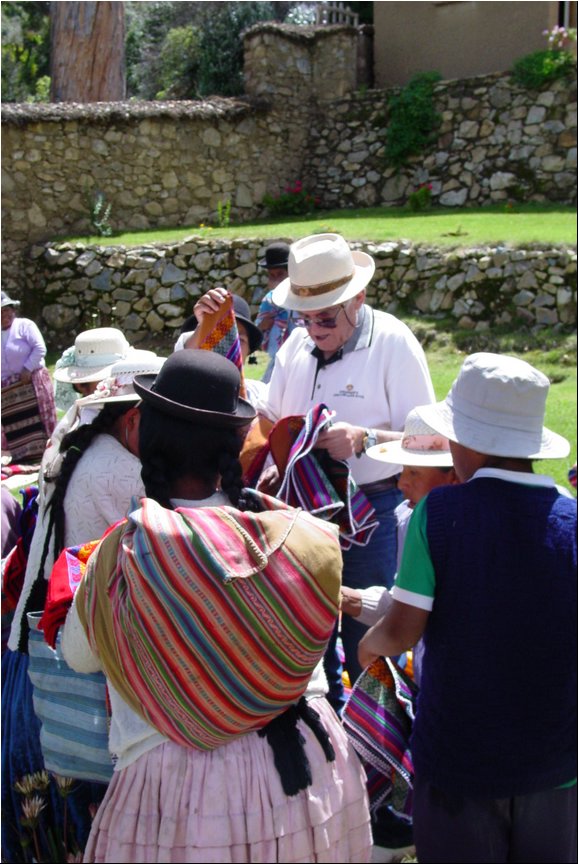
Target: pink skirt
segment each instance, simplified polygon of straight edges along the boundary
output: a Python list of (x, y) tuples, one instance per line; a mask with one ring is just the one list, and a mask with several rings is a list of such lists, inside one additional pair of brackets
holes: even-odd
[(169, 742), (156, 747), (114, 775), (94, 821), (84, 856), (84, 862), (211, 862), (264, 862), (369, 862), (372, 844), (364, 771), (337, 718), (325, 699), (314, 699), (312, 705), (319, 714), (336, 751), (335, 761), (328, 762), (311, 730), (301, 720), (298, 727), (304, 737), (313, 779), (312, 785), (291, 798), (284, 794), (268, 742), (254, 732), (210, 752), (197, 751)]

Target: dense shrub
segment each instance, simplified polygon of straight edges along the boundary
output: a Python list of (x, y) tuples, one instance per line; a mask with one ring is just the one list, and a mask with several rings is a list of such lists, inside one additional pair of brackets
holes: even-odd
[(441, 123), (441, 118), (434, 105), (433, 94), (435, 84), (442, 78), (438, 72), (416, 74), (399, 93), (391, 97), (388, 104), (389, 112), (385, 150), (386, 161), (398, 167), (406, 163), (409, 157), (419, 154), (435, 140), (435, 132)]
[(539, 89), (550, 82), (570, 74), (575, 66), (574, 58), (569, 51), (557, 49), (550, 49), (532, 53), (521, 58), (515, 62), (512, 71), (512, 78), (518, 84), (529, 89)]
[(301, 181), (296, 181), (292, 186), (288, 185), (283, 192), (275, 195), (264, 195), (263, 204), (271, 216), (278, 216), (305, 215), (314, 211), (315, 208), (319, 206), (320, 200), (304, 188)]

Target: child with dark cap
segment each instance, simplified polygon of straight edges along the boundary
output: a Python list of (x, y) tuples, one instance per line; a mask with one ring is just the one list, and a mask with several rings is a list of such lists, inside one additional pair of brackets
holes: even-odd
[(288, 267), (289, 245), (283, 242), (274, 242), (265, 249), (265, 257), (259, 261), (259, 265), (267, 269), (268, 275), (267, 292), (261, 302), (255, 323), (263, 333), (262, 349), (266, 351), (270, 359), (261, 381), (268, 382), (271, 376), (276, 353), (281, 346), (286, 340), (295, 326), (295, 322), (290, 311), (279, 307), (273, 303), (272, 296), (273, 289), (287, 277)]

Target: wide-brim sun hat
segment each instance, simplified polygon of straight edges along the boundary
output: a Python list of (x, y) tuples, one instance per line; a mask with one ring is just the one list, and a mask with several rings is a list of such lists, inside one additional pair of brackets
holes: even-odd
[(138, 402), (142, 398), (134, 391), (134, 379), (136, 375), (157, 375), (166, 359), (157, 355), (152, 351), (141, 349), (132, 349), (127, 356), (113, 365), (108, 376), (99, 382), (94, 393), (75, 401), (79, 407), (101, 408), (108, 404), (113, 404), (125, 402)]
[(511, 356), (482, 352), (467, 357), (445, 400), (434, 405), (420, 406), (416, 409), (423, 420), (438, 432), (463, 446), (483, 454), (504, 458), (532, 459), (565, 458), (570, 451), (570, 444), (565, 438), (544, 426), (545, 406), (550, 384), (546, 376), (526, 362)]
[(453, 461), (448, 438), (438, 433), (423, 421), (417, 411), (414, 409), (408, 413), (405, 423), (403, 436), (400, 440), (374, 445), (367, 450), (367, 455), (374, 460), (394, 464), (411, 467), (453, 467)]
[(125, 357), (132, 349), (122, 332), (116, 328), (97, 328), (82, 332), (75, 338), (73, 360), (72, 364), (55, 369), (53, 378), (58, 381), (71, 384), (89, 383), (102, 380), (110, 374), (110, 370), (114, 364)]
[[(250, 308), (246, 300), (239, 295), (232, 294), (235, 319), (245, 325), (248, 334), (249, 344), (249, 351), (252, 353), (260, 348), (263, 340), (263, 333), (252, 320)], [(184, 323), (181, 329), (181, 333), (192, 332), (196, 329), (198, 322), (194, 313)]]
[(150, 404), (155, 410), (189, 422), (219, 427), (239, 427), (247, 425), (255, 419), (256, 413), (252, 405), (239, 396), (241, 381), (239, 370), (231, 361), (216, 352), (198, 349), (183, 349), (172, 354), (165, 362), (157, 375), (137, 375), (134, 380), (134, 388), (144, 402)]
[(4, 308), (8, 306), (12, 306), (14, 307), (22, 305), (19, 300), (15, 300), (9, 297), (9, 296), (6, 292), (2, 291), (1, 294), (1, 308)]
[(289, 310), (305, 312), (320, 310), (344, 303), (359, 294), (370, 282), (375, 271), (375, 263), (372, 257), (364, 252), (356, 250), (352, 251), (343, 237), (336, 234), (320, 234), (304, 238), (291, 245), (288, 263), (288, 278), (284, 280), (273, 290), (272, 299), (275, 305)]

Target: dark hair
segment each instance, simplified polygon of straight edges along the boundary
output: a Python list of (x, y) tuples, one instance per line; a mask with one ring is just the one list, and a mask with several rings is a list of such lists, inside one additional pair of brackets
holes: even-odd
[[(64, 456), (58, 473), (53, 477), (45, 475), (46, 482), (54, 482), (54, 488), (46, 508), (45, 517), (48, 521), (40, 564), (23, 612), (21, 631), (20, 650), (25, 651), (28, 632), (26, 613), (44, 608), (48, 583), (44, 578), (44, 571), (49, 552), (51, 539), (54, 534), (54, 561), (64, 548), (66, 523), (64, 504), (67, 489), (77, 464), (97, 436), (101, 434), (110, 433), (119, 418), (135, 405), (131, 402), (122, 402), (105, 405), (91, 423), (82, 425), (65, 435), (60, 445), (60, 451)], [(41, 530), (39, 524), (36, 530)]]
[(239, 456), (243, 441), (239, 428), (202, 425), (162, 413), (144, 401), (140, 406), (139, 450), (142, 467), (141, 474), (147, 497), (152, 498), (166, 508), (173, 509), (170, 502), (172, 485), (178, 478), (190, 475), (215, 487), (220, 476), (221, 487), (233, 506), (248, 509), (243, 492), (242, 471)]

